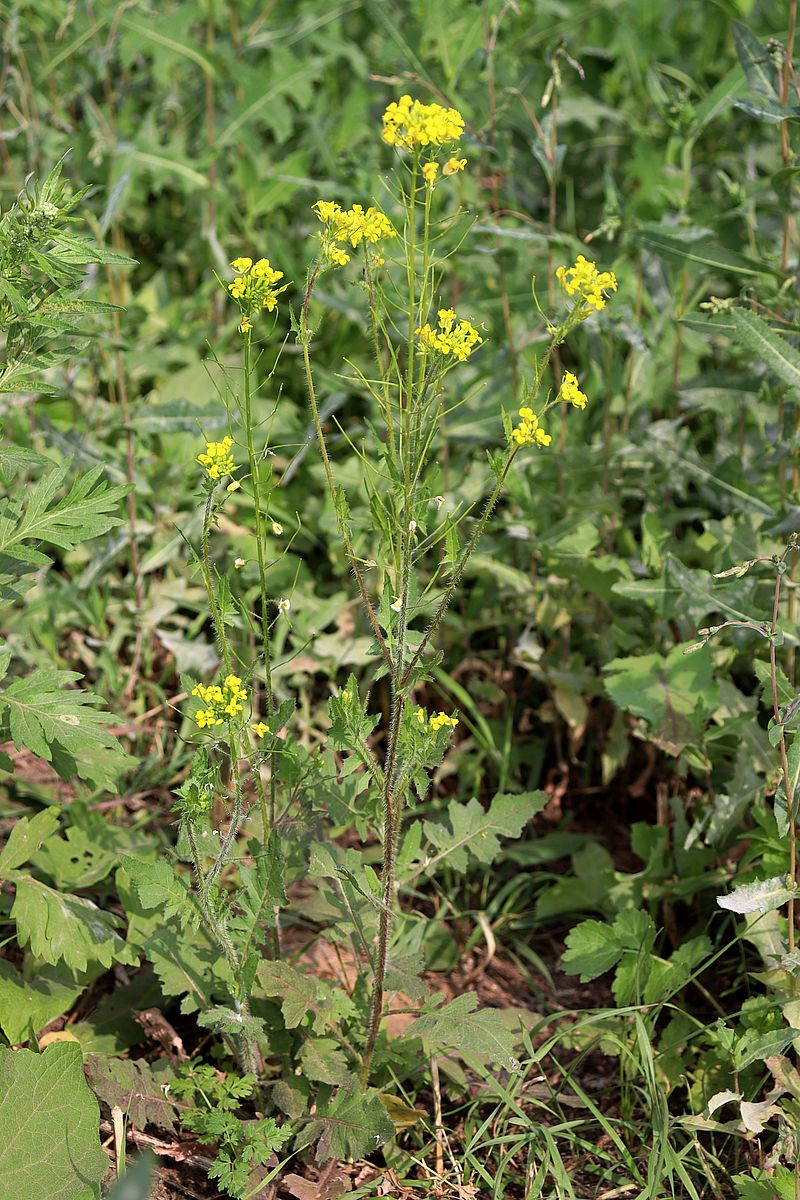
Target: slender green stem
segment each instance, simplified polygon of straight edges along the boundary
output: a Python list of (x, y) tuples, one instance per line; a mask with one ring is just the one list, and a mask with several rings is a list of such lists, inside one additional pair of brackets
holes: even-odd
[(336, 515), (339, 531), (345, 546), (345, 551), (357, 582), (368, 617), (379, 646), (390, 671), (392, 670), (392, 659), (381, 630), (358, 565), (348, 527), (338, 503), (334, 478), (321, 423), (312, 372), (309, 349), (309, 337), (307, 321), (308, 305), (317, 270), (311, 276), (301, 316), (301, 331), (300, 336), (306, 381), (313, 421), (322, 458), (329, 490)]
[(213, 488), (208, 495), (204, 512), (202, 542), (202, 566), (204, 582), (206, 589), (212, 614), (212, 621), (227, 673), (231, 673), (231, 658), (223, 623), (219, 609), (212, 577), (209, 552), (209, 542), (211, 515), (213, 503)]
[[(249, 330), (244, 334), (244, 372), (245, 428), (250, 476), (253, 494), (255, 529), (261, 605), (261, 629), (266, 688), (267, 716), (272, 718), (275, 709), (272, 673), (269, 615), (269, 601), (264, 552), (264, 531), (260, 489), (260, 464), (254, 448), (252, 413), (252, 381), (251, 334)], [(270, 799), (268, 813), (259, 771), (255, 771), (262, 814), (263, 833), (265, 838), (274, 825), (275, 817), (276, 784), (273, 757), (270, 752), (270, 775), (269, 779)]]
[(364, 246), (365, 277), (366, 277), (372, 339), (374, 352), (383, 387), (383, 408), (387, 425), (387, 435), (392, 463), (396, 465), (397, 455), (393, 417), (387, 370), (380, 342), (380, 334), (378, 324), (377, 297), (374, 278), (367, 244), (365, 240)]

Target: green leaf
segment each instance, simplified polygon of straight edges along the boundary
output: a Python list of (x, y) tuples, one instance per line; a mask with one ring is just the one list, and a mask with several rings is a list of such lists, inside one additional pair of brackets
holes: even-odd
[(24, 816), (17, 820), (0, 855), (0, 878), (30, 859), (36, 852), (43, 842), (55, 832), (59, 825), (60, 809), (56, 807), (50, 807), (39, 812), (31, 818)]
[(165, 996), (182, 997), (180, 1008), (182, 1013), (189, 1014), (210, 1006), (213, 992), (210, 963), (207, 957), (201, 957), (193, 942), (179, 934), (174, 928), (166, 927), (146, 940), (143, 950), (161, 981), (162, 990)]
[(51, 1045), (41, 1055), (28, 1050), (0, 1050), (0, 1176), (3, 1191), (7, 1197), (33, 1197), (50, 1200), (92, 1200), (99, 1195), (99, 1184), (108, 1168), (108, 1160), (101, 1148), (99, 1138), (100, 1109), (83, 1076), (81, 1050), (77, 1044), (64, 1042)]
[(165, 920), (177, 914), (184, 923), (196, 918), (196, 909), (185, 880), (176, 873), (171, 863), (163, 859), (151, 862), (125, 855), (120, 864), (127, 873), (144, 910), (159, 909)]
[(103, 475), (104, 467), (100, 465), (77, 475), (65, 496), (55, 499), (67, 479), (72, 464), (70, 460), (44, 474), (31, 488), (25, 497), (7, 505), (0, 518), (0, 552), (8, 552), (10, 548), (28, 540), (43, 541), (66, 550), (74, 549), (80, 542), (103, 534), (122, 523), (120, 501), (131, 490), (127, 484), (109, 486)]
[(566, 939), (566, 950), (562, 958), (562, 966), (569, 974), (579, 974), (581, 983), (590, 982), (615, 966), (623, 951), (616, 933), (612, 927), (597, 920), (585, 920), (570, 931)]
[(711, 237), (677, 237), (672, 230), (669, 234), (652, 228), (639, 233), (636, 238), (644, 247), (665, 260), (675, 262), (684, 267), (712, 271), (728, 272), (747, 277), (769, 274), (780, 275), (777, 271), (766, 264), (748, 258), (723, 246)]
[(732, 310), (731, 315), (736, 328), (736, 339), (751, 353), (755, 355), (780, 379), (790, 387), (800, 387), (800, 352), (774, 331), (762, 318), (751, 312), (740, 308)]
[(448, 807), (449, 824), (425, 821), (424, 834), (438, 852), (423, 865), (421, 870), (428, 871), (441, 860), (446, 858), (450, 867), (463, 873), (467, 871), (473, 859), (485, 864), (493, 861), (502, 850), (498, 837), (519, 837), (527, 823), (546, 806), (548, 798), (545, 792), (538, 791), (515, 795), (496, 795), (487, 810), (473, 797), (465, 805), (453, 800)]
[(85, 971), (89, 963), (99, 963), (108, 968), (115, 962), (134, 966), (139, 960), (133, 949), (126, 944), (116, 931), (120, 920), (111, 913), (100, 909), (86, 898), (56, 891), (28, 875), (16, 879), (16, 893), (10, 916), (16, 921), (18, 940), (22, 945), (29, 944), (32, 954), (48, 963), (55, 964), (61, 961), (77, 971)]
[(15, 1044), (34, 1038), (50, 1020), (67, 1012), (87, 986), (63, 967), (56, 967), (48, 964), (27, 979), (9, 962), (0, 958), (0, 1027), (10, 1043)]
[(794, 893), (788, 885), (788, 877), (778, 876), (766, 880), (740, 885), (729, 895), (717, 897), (717, 903), (719, 907), (738, 914), (755, 913), (764, 914), (779, 908), (789, 900)]
[(734, 1052), (734, 1067), (741, 1072), (756, 1061), (763, 1061), (773, 1055), (779, 1055), (800, 1036), (800, 1030), (782, 1027), (777, 1029), (762, 1032), (756, 1029), (747, 1029), (737, 1041)]
[(373, 1153), (394, 1136), (394, 1127), (375, 1089), (360, 1090), (356, 1080), (338, 1090), (328, 1102), (319, 1104), (315, 1115), (301, 1131), (297, 1140), (298, 1147), (302, 1148), (317, 1140), (316, 1159), (321, 1162), (331, 1159), (342, 1160), (348, 1158), (361, 1159)]
[(310, 1038), (305, 1041), (300, 1054), (304, 1077), (330, 1085), (343, 1085), (347, 1079), (349, 1074), (347, 1061), (339, 1043), (332, 1038)]
[(770, 99), (778, 99), (776, 85), (777, 81), (770, 57), (765, 48), (751, 30), (741, 22), (733, 20), (731, 28), (738, 58), (743, 69), (749, 86), (754, 91)]
[(51, 763), (61, 777), (69, 781), (76, 776), (99, 788), (116, 791), (116, 777), (135, 762), (122, 748), (116, 738), (106, 727), (116, 720), (111, 714), (95, 710), (104, 701), (99, 695), (66, 687), (82, 677), (74, 672), (39, 668), (26, 677), (17, 679), (0, 694), (0, 714), (6, 709), (10, 733), (17, 749), (25, 748)]
[(278, 836), (273, 830), (269, 836), (266, 847), (261, 848), (257, 843), (251, 846), (254, 852), (255, 867), (241, 867), (241, 885), (237, 895), (237, 902), (241, 911), (231, 922), (231, 926), (241, 937), (245, 952), (254, 941), (263, 925), (274, 926), (276, 919), (276, 910), (287, 903), (284, 887), (285, 853)]
[(706, 646), (689, 656), (685, 655), (683, 645), (678, 645), (665, 657), (657, 653), (613, 659), (605, 668), (608, 674), (605, 684), (608, 693), (618, 706), (648, 722), (650, 740), (670, 754), (676, 755), (698, 739), (706, 715), (711, 713), (718, 702), (719, 689), (714, 679), (711, 650)]
[(168, 1085), (175, 1079), (175, 1071), (163, 1057), (152, 1064), (143, 1059), (133, 1060), (89, 1053), (86, 1057), (85, 1068), (89, 1082), (96, 1096), (110, 1108), (116, 1106), (122, 1109), (132, 1125), (141, 1130), (150, 1125), (170, 1133), (175, 1133), (181, 1110), (185, 1110), (188, 1106), (168, 1098)]
[(438, 1053), (443, 1049), (478, 1055), (507, 1068), (512, 1062), (515, 1040), (512, 1032), (504, 1026), (499, 1013), (493, 1009), (477, 1009), (478, 999), (476, 993), (464, 993), (444, 1006), (430, 1011), (419, 1017), (408, 1026), (405, 1036), (421, 1038), (427, 1055)]

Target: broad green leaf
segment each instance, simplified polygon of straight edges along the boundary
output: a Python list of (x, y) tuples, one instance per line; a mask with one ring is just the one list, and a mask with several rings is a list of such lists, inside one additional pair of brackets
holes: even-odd
[(607, 664), (605, 686), (610, 696), (618, 706), (645, 720), (649, 727), (649, 739), (669, 753), (675, 756), (698, 739), (706, 715), (713, 711), (718, 701), (719, 689), (714, 677), (711, 653), (707, 645), (688, 657), (684, 652), (684, 646), (678, 645), (665, 657), (657, 653), (615, 659)]
[(590, 982), (615, 966), (622, 953), (622, 947), (615, 931), (611, 926), (596, 920), (588, 920), (582, 922), (570, 931), (566, 939), (566, 950), (562, 958), (562, 966), (569, 974), (579, 974), (581, 983)]
[(763, 1061), (774, 1055), (780, 1055), (796, 1038), (800, 1037), (800, 1030), (784, 1027), (764, 1032), (754, 1029), (746, 1029), (735, 1045), (734, 1054), (734, 1065), (737, 1070), (744, 1070), (754, 1062)]
[(67, 1012), (87, 985), (65, 968), (47, 965), (27, 979), (9, 962), (0, 958), (0, 1027), (11, 1044), (20, 1043), (36, 1036), (50, 1020)]
[(499, 795), (494, 798), (487, 811), (474, 797), (464, 805), (454, 800), (448, 807), (449, 824), (425, 821), (424, 833), (437, 853), (429, 857), (419, 870), (428, 872), (441, 860), (446, 859), (450, 868), (465, 873), (473, 859), (481, 863), (491, 863), (502, 850), (498, 837), (519, 837), (526, 824), (545, 807), (548, 798), (545, 792), (538, 791), (513, 795)]
[(729, 895), (717, 897), (717, 904), (722, 908), (739, 914), (754, 913), (767, 913), (784, 905), (794, 893), (788, 885), (788, 877), (778, 876), (766, 880), (740, 885)]
[(316, 1113), (300, 1131), (296, 1144), (301, 1148), (316, 1142), (316, 1161), (323, 1162), (331, 1159), (362, 1158), (373, 1153), (394, 1136), (394, 1127), (375, 1089), (360, 1090), (356, 1080), (350, 1085), (340, 1088), (329, 1100), (318, 1105)]
[(344, 1084), (349, 1074), (347, 1061), (339, 1043), (332, 1038), (308, 1038), (304, 1043), (300, 1055), (305, 1078), (336, 1086)]
[(162, 1058), (151, 1064), (144, 1059), (134, 1060), (90, 1053), (86, 1058), (85, 1069), (90, 1084), (96, 1096), (110, 1108), (116, 1106), (122, 1109), (133, 1126), (140, 1130), (149, 1125), (174, 1134), (182, 1110), (189, 1106), (168, 1098), (168, 1086), (175, 1077), (174, 1069), (166, 1059)]
[(277, 909), (286, 904), (284, 885), (285, 861), (279, 835), (272, 831), (264, 848), (253, 844), (255, 866), (240, 868), (241, 884), (237, 896), (240, 912), (231, 922), (231, 927), (240, 935), (244, 954), (254, 941), (258, 943), (259, 930), (265, 925), (274, 926)]
[(515, 1039), (513, 1033), (505, 1027), (499, 1013), (492, 1009), (477, 1009), (478, 999), (475, 993), (467, 992), (445, 1005), (425, 1013), (409, 1025), (404, 1036), (421, 1038), (427, 1055), (436, 1054), (443, 1049), (477, 1055), (506, 1067), (512, 1062)]
[(56, 891), (29, 876), (21, 876), (16, 881), (16, 893), (10, 916), (17, 922), (18, 941), (23, 945), (28, 945), (35, 956), (51, 964), (63, 961), (69, 967), (82, 972), (91, 963), (99, 963), (108, 969), (115, 961), (132, 966), (138, 962), (137, 956), (116, 931), (120, 920), (110, 912), (102, 910), (86, 898)]
[(82, 677), (74, 672), (39, 668), (26, 677), (16, 679), (0, 695), (0, 717), (7, 718), (10, 735), (17, 749), (25, 748), (52, 764), (63, 779), (70, 780), (76, 776), (100, 788), (115, 790), (117, 776), (134, 763), (107, 727), (116, 719), (110, 714), (96, 710), (103, 701), (101, 696), (67, 687)]
[(800, 352), (788, 343), (785, 338), (774, 332), (762, 318), (753, 313), (743, 309), (733, 309), (731, 315), (736, 327), (736, 339), (751, 353), (766, 365), (769, 370), (790, 387), (800, 387)]
[(55, 832), (59, 825), (60, 811), (59, 807), (50, 807), (39, 812), (31, 818), (24, 816), (18, 819), (13, 827), (6, 843), (0, 854), (0, 878), (29, 860), (45, 840)]
[(99, 1184), (108, 1168), (108, 1159), (100, 1147), (99, 1132), (100, 1114), (98, 1104), (83, 1076), (81, 1048), (73, 1043), (62, 1042), (50, 1046), (41, 1054), (28, 1050), (0, 1050), (0, 1176), (4, 1196), (45, 1200), (94, 1200), (99, 1197)]
[(162, 858), (154, 862), (150, 862), (127, 855), (122, 858), (121, 865), (128, 875), (142, 905), (145, 910), (159, 909), (165, 920), (177, 914), (184, 922), (196, 918), (197, 912), (186, 881), (178, 875), (170, 862)]
[(164, 996), (182, 997), (180, 1007), (182, 1013), (189, 1014), (208, 1007), (211, 1003), (214, 990), (214, 982), (211, 969), (212, 952), (208, 950), (202, 956), (196, 947), (197, 934), (191, 940), (170, 927), (166, 927), (146, 940), (143, 950), (159, 978)]

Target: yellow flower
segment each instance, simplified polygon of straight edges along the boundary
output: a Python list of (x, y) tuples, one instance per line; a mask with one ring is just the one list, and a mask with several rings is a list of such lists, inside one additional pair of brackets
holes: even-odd
[(552, 440), (551, 436), (544, 431), (539, 424), (539, 419), (530, 407), (524, 406), (519, 409), (520, 422), (511, 432), (512, 441), (518, 446), (531, 445), (548, 446)]
[(229, 493), (233, 493), (236, 491), (240, 490), (241, 485), (238, 480), (234, 480), (227, 486), (226, 491)]
[(225, 719), (237, 716), (242, 710), (242, 702), (247, 699), (247, 691), (241, 686), (242, 682), (238, 676), (230, 675), (225, 680), (223, 686), (198, 684), (192, 691), (192, 695), (199, 698), (207, 707), (198, 711), (193, 718), (200, 729), (222, 724)]
[(587, 396), (581, 390), (578, 385), (578, 381), (575, 375), (569, 371), (565, 371), (561, 383), (559, 395), (559, 399), (570, 403), (577, 408), (584, 409), (587, 403)]
[(421, 706), (414, 711), (413, 715), (421, 725), (425, 723), (425, 713)]
[(337, 202), (320, 200), (315, 203), (313, 210), (326, 228), (320, 235), (324, 260), (331, 266), (344, 266), (349, 260), (349, 256), (336, 242), (349, 242), (354, 249), (363, 241), (375, 246), (383, 240), (398, 236), (391, 222), (379, 209), (371, 206), (365, 210), (362, 205), (356, 204), (344, 211)]
[(441, 711), (437, 714), (429, 718), (429, 727), (433, 732), (437, 732), (444, 727), (455, 728), (459, 723), (457, 718), (453, 718)]
[(229, 294), (239, 303), (240, 315), (239, 331), (245, 333), (253, 329), (251, 317), (263, 308), (272, 311), (277, 307), (277, 298), (288, 286), (275, 287), (283, 277), (283, 273), (273, 268), (267, 258), (258, 259), (255, 263), (248, 256), (235, 259), (231, 266), (241, 274), (228, 285)]
[(465, 158), (458, 159), (454, 157), (448, 160), (444, 166), (443, 173), (445, 176), (449, 176), (464, 170), (467, 164), (467, 159)]
[(616, 277), (613, 272), (600, 272), (595, 262), (586, 259), (583, 255), (579, 255), (573, 267), (567, 268), (560, 266), (556, 271), (556, 277), (569, 298), (577, 297), (575, 308), (581, 320), (592, 311), (600, 311), (605, 307), (609, 293), (616, 293), (618, 285)]
[(416, 334), (422, 343), (446, 357), (453, 357), (460, 361), (465, 361), (477, 345), (481, 344), (483, 340), (474, 327), (466, 320), (458, 320), (455, 311), (451, 309), (440, 309), (438, 313), (438, 329), (433, 329), (429, 323), (417, 329)]
[(234, 561), (234, 568), (238, 570), (243, 568), (246, 564), (246, 560), (240, 557)]
[(464, 119), (455, 108), (445, 108), (437, 104), (425, 104), (404, 94), (397, 102), (390, 103), (383, 114), (382, 122), (383, 126), (382, 137), (387, 144), (409, 150), (431, 145), (438, 146), (457, 141), (462, 135), (464, 128)]
[(271, 732), (269, 725), (262, 721), (259, 722), (251, 726), (252, 730), (260, 740), (263, 736), (267, 733)]
[(283, 533), (283, 527), (278, 521), (272, 521), (272, 531), (275, 536), (281, 536)]
[(343, 249), (334, 245), (330, 245), (327, 250), (327, 258), (330, 263), (335, 266), (345, 266), (350, 260), (350, 255), (346, 253)]
[(402, 597), (396, 597), (389, 607), (393, 610), (398, 613), (402, 610)]
[(234, 463), (230, 451), (234, 441), (228, 435), (219, 442), (206, 442), (206, 452), (197, 456), (197, 460), (206, 471), (209, 478), (216, 481), (225, 475), (231, 474), (234, 468)]
[(422, 173), (427, 183), (431, 185), (434, 183), (439, 169), (439, 163), (432, 161), (423, 165), (422, 169)]

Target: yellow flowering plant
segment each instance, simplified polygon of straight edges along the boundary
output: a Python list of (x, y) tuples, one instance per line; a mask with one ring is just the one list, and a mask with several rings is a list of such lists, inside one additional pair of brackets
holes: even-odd
[[(342, 561), (352, 573), (372, 640), (375, 679), (386, 678), (387, 716), (362, 693), (355, 675), (329, 699), (330, 727), (317, 754), (301, 744), (291, 727), (292, 699), (279, 689), (273, 639), (293, 619), (292, 598), (271, 585), (270, 563), (287, 549), (269, 457), (265, 364), (272, 328), (283, 316), (281, 298), (290, 286), (269, 259), (242, 255), (231, 261), (232, 279), (219, 280), (235, 311), (241, 367), (237, 372), (217, 358), (226, 426), (209, 432), (194, 464), (203, 499), (201, 539), (194, 557), (205, 588), (220, 665), (212, 677), (188, 681), (187, 719), (197, 747), (192, 773), (178, 797), (182, 843), (194, 871), (197, 918), (223, 959), (228, 1001), (203, 1017), (234, 1048), (244, 1069), (262, 1081), (269, 1072), (264, 1006), (302, 987), (297, 969), (282, 958), (280, 913), (286, 881), (313, 876), (328, 911), (340, 912), (331, 937), (350, 936), (353, 961), (369, 964), (352, 993), (324, 994), (316, 980), (313, 1030), (286, 1022), (285, 1040), (322, 1033), (336, 1048), (340, 1102), (360, 1104), (381, 1141), (393, 1130), (375, 1082), (385, 1089), (392, 1074), (384, 1021), (393, 960), (408, 943), (397, 891), (444, 858), (457, 865), (500, 848), (493, 830), (515, 837), (546, 800), (541, 793), (494, 798), (487, 813), (477, 801), (451, 803), (446, 825), (424, 824), (429, 853), (422, 853), (422, 823), (412, 821), (404, 839), (404, 819), (429, 793), (431, 781), (465, 718), (426, 703), (423, 691), (436, 661), (433, 641), (515, 463), (524, 467), (553, 444), (546, 417), (555, 406), (586, 407), (578, 376), (566, 370), (549, 383), (554, 352), (579, 324), (601, 312), (616, 289), (616, 278), (582, 257), (560, 271), (563, 311), (545, 316), (545, 341), (523, 395), (508, 397), (513, 417), (496, 402), (496, 447), (490, 451), (486, 497), (478, 507), (442, 512), (437, 457), (442, 447), (443, 415), (463, 403), (478, 357), (492, 351), (466, 297), (457, 308), (449, 302), (446, 271), (455, 199), (448, 180), (466, 170), (465, 121), (456, 109), (404, 97), (385, 108), (381, 137), (394, 158), (383, 195), (346, 206), (334, 197), (319, 198), (308, 215), (317, 248), (290, 316)], [(314, 330), (325, 317), (318, 282), (329, 273), (360, 286), (374, 361), (367, 371), (350, 362), (352, 389), (361, 391), (371, 412), (359, 447), (342, 424), (337, 429), (360, 465), (374, 525), (356, 524), (333, 456), (317, 388), (331, 373), (316, 370)], [(408, 1034), (430, 1046), (464, 1044), (463, 1014), (443, 1018), (419, 981), (420, 1015)], [(381, 844), (381, 871), (321, 839), (323, 816), (329, 827), (354, 825), (364, 842)], [(224, 560), (226, 507), (251, 522), (256, 557)], [(486, 1039), (478, 1018), (468, 1034), (492, 1061), (513, 1065), (513, 1034)], [(337, 1105), (322, 1089), (314, 1103)], [(421, 970), (412, 955), (411, 976)]]

